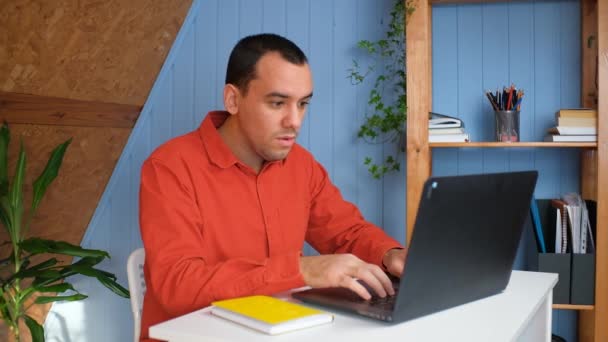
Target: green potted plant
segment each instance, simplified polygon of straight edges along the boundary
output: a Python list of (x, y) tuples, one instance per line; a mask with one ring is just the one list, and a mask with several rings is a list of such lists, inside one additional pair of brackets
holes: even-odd
[[(14, 174), (10, 182), (8, 174), (8, 149), (10, 138), (9, 126), (5, 122), (0, 129), (0, 223), (8, 232), (9, 241), (0, 241), (3, 251), (11, 254), (0, 262), (0, 319), (9, 327), (9, 333), (17, 341), (21, 340), (20, 322), (29, 328), (33, 342), (44, 341), (43, 327), (27, 313), (29, 306), (57, 301), (75, 301), (87, 298), (87, 296), (79, 292), (69, 283), (64, 281), (68, 277), (77, 274), (95, 278), (106, 287), (121, 297), (129, 298), (129, 292), (117, 282), (114, 274), (93, 267), (110, 256), (106, 251), (86, 249), (61, 241), (48, 240), (28, 236), (31, 220), (47, 189), (57, 175), (67, 148), (72, 140), (70, 139), (59, 145), (53, 150), (44, 170), (33, 184), (32, 204), (25, 210), (23, 185), (25, 177), (26, 157), (22, 143), (18, 157)], [(71, 265), (63, 265), (54, 257), (45, 254), (72, 256), (80, 259)], [(55, 296), (51, 294), (69, 293)]]
[[(365, 114), (365, 122), (361, 125), (357, 135), (368, 143), (384, 143), (390, 141), (396, 144), (397, 152), (403, 152), (407, 103), (406, 99), (405, 40), (405, 27), (408, 17), (414, 10), (411, 0), (395, 0), (390, 15), (390, 21), (384, 38), (376, 41), (362, 40), (356, 45), (374, 58), (375, 63), (363, 68), (357, 60), (353, 60), (353, 66), (349, 70), (351, 83), (355, 85), (362, 83), (376, 71), (377, 72), (374, 84), (369, 94), (368, 103), (368, 110)], [(388, 172), (400, 170), (399, 158), (390, 153), (384, 160), (378, 161), (374, 160), (370, 157), (365, 158), (364, 163), (373, 177), (379, 179)]]

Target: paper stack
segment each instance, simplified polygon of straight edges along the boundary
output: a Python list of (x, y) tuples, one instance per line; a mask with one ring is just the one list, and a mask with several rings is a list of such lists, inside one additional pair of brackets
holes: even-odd
[(556, 142), (597, 142), (597, 109), (561, 109), (556, 114), (556, 121), (557, 125), (548, 130), (549, 135), (545, 139), (545, 141)]
[(469, 142), (469, 135), (464, 130), (464, 123), (458, 118), (438, 113), (430, 112), (429, 115), (429, 142)]

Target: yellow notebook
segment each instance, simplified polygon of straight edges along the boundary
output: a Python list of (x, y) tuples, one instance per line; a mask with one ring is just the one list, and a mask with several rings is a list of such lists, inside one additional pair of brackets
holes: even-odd
[(257, 295), (213, 302), (211, 312), (213, 314), (268, 334), (273, 335), (301, 329), (332, 322), (334, 318), (332, 314), (275, 298), (267, 296)]

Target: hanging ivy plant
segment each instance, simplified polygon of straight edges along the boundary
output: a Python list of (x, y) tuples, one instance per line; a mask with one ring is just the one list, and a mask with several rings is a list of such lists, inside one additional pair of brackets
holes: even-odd
[[(380, 144), (390, 141), (396, 145), (396, 154), (403, 151), (407, 103), (406, 99), (405, 40), (405, 27), (408, 17), (414, 10), (411, 1), (396, 0), (390, 13), (390, 21), (384, 37), (378, 41), (360, 40), (357, 45), (373, 58), (375, 63), (363, 68), (357, 60), (353, 60), (353, 64), (349, 71), (349, 77), (353, 85), (361, 84), (373, 75), (372, 72), (377, 71), (373, 87), (369, 93), (368, 106), (365, 115), (365, 121), (360, 127), (357, 136), (369, 143)], [(400, 170), (399, 158), (393, 154), (389, 154), (384, 160), (377, 161), (370, 157), (365, 157), (364, 162), (373, 178), (379, 179), (386, 173)]]

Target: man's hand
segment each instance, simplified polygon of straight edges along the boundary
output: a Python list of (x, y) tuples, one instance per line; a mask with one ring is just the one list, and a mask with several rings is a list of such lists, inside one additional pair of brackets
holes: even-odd
[(306, 284), (312, 287), (342, 287), (350, 289), (364, 299), (368, 300), (372, 297), (365, 287), (355, 279), (359, 279), (363, 281), (373, 289), (378, 296), (385, 297), (387, 294), (394, 295), (394, 290), (390, 280), (381, 268), (375, 265), (366, 263), (352, 254), (335, 254), (331, 255), (327, 255), (300, 257), (300, 270)]
[(404, 265), (407, 254), (407, 250), (402, 248), (394, 248), (387, 251), (383, 257), (382, 263), (389, 273), (397, 277), (401, 278)]

